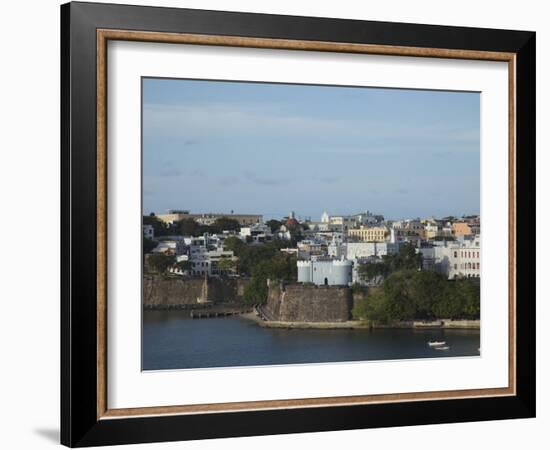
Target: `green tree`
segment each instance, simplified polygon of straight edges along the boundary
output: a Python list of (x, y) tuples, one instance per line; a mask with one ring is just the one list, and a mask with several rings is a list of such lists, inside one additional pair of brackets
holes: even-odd
[(243, 249), (246, 245), (241, 239), (235, 236), (228, 236), (224, 241), (224, 250), (227, 251), (233, 251), (234, 255), (239, 257)]
[(217, 266), (218, 270), (223, 273), (231, 272), (235, 269), (236, 265), (236, 262), (229, 258), (223, 258), (218, 261)]
[(410, 269), (420, 269), (422, 266), (422, 255), (416, 252), (416, 248), (412, 245), (407, 243), (401, 245), (398, 252), (394, 254), (385, 255), (383, 258), (385, 262), (389, 265), (389, 272), (391, 273), (399, 270)]
[(213, 232), (218, 233), (225, 231), (236, 231), (240, 230), (241, 226), (237, 220), (226, 217), (221, 217), (216, 219), (212, 227)]
[(144, 255), (150, 253), (157, 245), (157, 243), (151, 239), (148, 238), (144, 236), (143, 239), (143, 253)]
[(387, 323), (394, 319), (390, 311), (388, 301), (387, 301), (382, 287), (377, 287), (375, 288), (370, 288), (367, 296), (363, 314), (366, 314), (362, 317), (378, 322)]
[(354, 306), (354, 316), (382, 322), (408, 320), (461, 319), (479, 319), (480, 308), (479, 279), (465, 279), (453, 281), (447, 280), (445, 276), (432, 271), (419, 271), (415, 269), (405, 269), (394, 272), (386, 278), (380, 287), (369, 288), (366, 299)]
[(153, 213), (147, 216), (143, 216), (142, 221), (143, 225), (151, 225), (153, 228), (155, 237), (161, 236), (169, 234), (170, 230), (167, 224), (162, 221)]
[(170, 267), (176, 263), (176, 257), (172, 255), (166, 255), (162, 253), (154, 253), (150, 254), (147, 260), (150, 267), (155, 271), (160, 274), (165, 274)]
[(365, 281), (371, 281), (380, 276), (385, 278), (397, 271), (411, 269), (420, 269), (422, 266), (422, 255), (416, 252), (415, 247), (410, 244), (406, 243), (401, 245), (398, 252), (392, 254), (384, 255), (381, 262), (363, 264), (359, 266), (359, 276)]
[(187, 218), (183, 219), (176, 224), (177, 229), (181, 235), (188, 236), (197, 236), (201, 235), (201, 225), (192, 218)]
[[(267, 280), (291, 282), (296, 281), (297, 275), (296, 257), (294, 255), (284, 254), (279, 252), (270, 257), (259, 260), (250, 268), (251, 274), (251, 278), (250, 282), (245, 289), (244, 296), (245, 303), (249, 304), (260, 303), (264, 303), (267, 299), (268, 290), (267, 287)], [(263, 250), (270, 250), (269, 246)]]
[(416, 311), (413, 294), (413, 281), (416, 271), (410, 270), (403, 270), (392, 273), (384, 282), (382, 288), (387, 303), (385, 307), (387, 311), (387, 319), (392, 320), (409, 320), (414, 318)]
[(389, 267), (387, 263), (381, 262), (374, 263), (368, 263), (359, 265), (358, 269), (358, 273), (361, 279), (368, 282), (375, 280), (378, 277), (386, 277), (389, 272)]
[(433, 308), (443, 300), (448, 282), (445, 276), (433, 271), (418, 271), (414, 273), (412, 281), (412, 290), (411, 297), (415, 307), (415, 313), (414, 318), (419, 319), (424, 319), (428, 320), (437, 317)]
[(283, 223), (282, 221), (274, 220), (276, 219), (272, 219), (268, 221), (267, 220), (266, 225), (270, 227), (272, 233), (275, 233), (280, 228)]
[(245, 288), (243, 296), (244, 303), (248, 305), (263, 303), (267, 300), (268, 291), (267, 282), (265, 278), (261, 277), (253, 277)]

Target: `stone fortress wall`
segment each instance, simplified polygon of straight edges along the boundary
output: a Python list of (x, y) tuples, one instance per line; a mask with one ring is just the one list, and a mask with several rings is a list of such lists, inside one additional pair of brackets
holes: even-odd
[(191, 305), (200, 304), (199, 300), (215, 303), (233, 303), (242, 302), (245, 287), (248, 283), (247, 279), (222, 279), (211, 277), (206, 280), (203, 278), (185, 278), (167, 277), (156, 275), (145, 275), (143, 279), (143, 306), (147, 308), (156, 309), (186, 307)]
[(265, 309), (268, 314), (274, 321), (291, 322), (344, 322), (351, 319), (352, 297), (351, 288), (344, 286), (318, 286), (303, 284), (289, 284), (285, 285), (275, 282), (269, 282), (268, 297)]

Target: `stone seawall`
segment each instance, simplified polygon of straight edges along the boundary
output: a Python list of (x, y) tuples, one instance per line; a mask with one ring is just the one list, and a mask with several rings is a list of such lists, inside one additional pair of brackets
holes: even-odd
[(265, 309), (272, 320), (284, 322), (345, 322), (351, 319), (352, 294), (350, 288), (335, 286), (318, 286), (295, 284), (282, 285), (271, 282), (268, 291), (268, 297)]
[(143, 279), (143, 306), (147, 308), (160, 309), (189, 307), (200, 304), (198, 299), (206, 300), (212, 303), (237, 303), (242, 301), (244, 290), (248, 282), (248, 279), (228, 279), (210, 278), (206, 280), (203, 278), (189, 278), (169, 276), (166, 277), (157, 275), (145, 275)]

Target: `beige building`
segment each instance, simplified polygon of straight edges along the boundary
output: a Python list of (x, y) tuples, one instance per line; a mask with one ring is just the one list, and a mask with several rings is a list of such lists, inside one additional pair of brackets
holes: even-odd
[(461, 222), (457, 222), (452, 224), (452, 228), (454, 236), (468, 236), (474, 234), (472, 228), (469, 223)]
[(387, 227), (368, 227), (362, 226), (357, 229), (351, 229), (347, 231), (349, 237), (358, 239), (359, 241), (366, 242), (384, 242), (389, 234)]
[(235, 220), (239, 222), (241, 226), (248, 226), (257, 224), (262, 222), (262, 215), (254, 214), (244, 214), (222, 213), (191, 213), (186, 210), (172, 210), (165, 214), (156, 215), (160, 220), (168, 224), (180, 221), (184, 219), (193, 219), (197, 222), (203, 225), (211, 225), (218, 219), (223, 217)]

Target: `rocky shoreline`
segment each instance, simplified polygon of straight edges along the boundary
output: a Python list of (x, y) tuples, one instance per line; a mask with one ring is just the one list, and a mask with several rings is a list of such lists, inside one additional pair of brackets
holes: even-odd
[(335, 322), (293, 322), (264, 320), (254, 312), (240, 315), (247, 320), (252, 320), (260, 326), (267, 328), (292, 329), (390, 329), (461, 329), (480, 330), (480, 320), (461, 320), (457, 321), (449, 320), (443, 320), (428, 322), (410, 321), (412, 322), (399, 322), (391, 324), (377, 324), (366, 321), (354, 320)]

